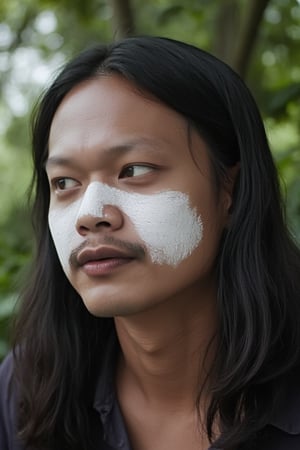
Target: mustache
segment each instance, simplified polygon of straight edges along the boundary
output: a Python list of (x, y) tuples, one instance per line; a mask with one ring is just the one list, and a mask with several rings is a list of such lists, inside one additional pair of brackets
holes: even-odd
[(92, 248), (97, 247), (100, 245), (110, 245), (118, 249), (130, 254), (133, 258), (140, 259), (144, 258), (146, 254), (146, 249), (142, 244), (121, 240), (111, 236), (104, 236), (101, 240), (87, 239), (74, 249), (72, 251), (69, 258), (69, 262), (70, 266), (77, 267), (79, 266), (78, 259), (78, 254), (86, 248)]

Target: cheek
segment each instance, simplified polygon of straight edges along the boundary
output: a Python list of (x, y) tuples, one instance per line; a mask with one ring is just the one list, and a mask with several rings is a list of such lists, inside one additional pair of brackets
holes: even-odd
[(69, 258), (72, 250), (79, 245), (82, 239), (76, 231), (76, 218), (78, 209), (78, 205), (74, 203), (63, 209), (57, 208), (50, 208), (48, 220), (50, 231), (60, 262), (65, 272), (69, 272)]
[(99, 217), (105, 204), (115, 205), (128, 217), (139, 237), (145, 244), (153, 263), (170, 265), (175, 267), (190, 255), (198, 246), (202, 239), (203, 231), (202, 221), (195, 209), (190, 206), (189, 198), (185, 193), (174, 191), (166, 191), (151, 195), (144, 195), (125, 192), (94, 181), (88, 188), (83, 198), (62, 209), (58, 208), (50, 208), (49, 219), (49, 225), (52, 237), (61, 263), (65, 271), (69, 271), (69, 258), (72, 251), (82, 243), (83, 239), (76, 231), (76, 223), (79, 216), (84, 215), (91, 215)]
[(201, 218), (189, 204), (189, 199), (187, 195), (180, 192), (172, 191), (168, 191), (149, 196), (138, 196), (124, 207), (126, 213), (130, 218), (134, 225), (137, 232), (147, 246), (152, 262), (159, 264), (167, 264), (172, 266), (176, 266), (193, 252), (202, 239), (203, 229)]

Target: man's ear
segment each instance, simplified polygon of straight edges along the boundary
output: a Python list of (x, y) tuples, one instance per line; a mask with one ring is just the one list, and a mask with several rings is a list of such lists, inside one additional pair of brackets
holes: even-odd
[(227, 213), (230, 214), (232, 209), (233, 193), (236, 182), (237, 179), (240, 171), (240, 163), (238, 162), (233, 166), (227, 169), (226, 176), (223, 182), (224, 202)]

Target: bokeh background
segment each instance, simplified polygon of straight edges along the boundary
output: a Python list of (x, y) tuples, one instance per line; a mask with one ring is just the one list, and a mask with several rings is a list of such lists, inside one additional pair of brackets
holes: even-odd
[(10, 348), (9, 331), (22, 278), (26, 277), (33, 248), (27, 193), (31, 174), (30, 137), (30, 117), (37, 99), (64, 63), (77, 52), (91, 44), (101, 41), (107, 42), (129, 34), (155, 34), (174, 38), (195, 44), (213, 53), (231, 65), (246, 81), (255, 96), (263, 116), (271, 146), (281, 177), (289, 227), (296, 239), (300, 241), (300, 18), (300, 0), (58, 0), (0, 0), (0, 257), (0, 361)]

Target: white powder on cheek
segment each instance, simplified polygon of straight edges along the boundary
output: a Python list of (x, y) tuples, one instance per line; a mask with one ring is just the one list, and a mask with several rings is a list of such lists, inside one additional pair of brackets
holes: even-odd
[(57, 253), (63, 268), (68, 274), (69, 270), (69, 258), (72, 250), (80, 245), (84, 238), (78, 234), (76, 230), (76, 219), (79, 207), (80, 207), (80, 200), (78, 200), (65, 207), (50, 207), (49, 216), (48, 218), (50, 231), (56, 248)]
[(150, 196), (142, 196), (138, 199), (132, 199), (128, 206), (126, 214), (130, 217), (139, 235), (146, 245), (149, 251), (152, 261), (159, 264), (167, 264), (175, 266), (192, 253), (199, 243), (202, 237), (202, 223), (199, 216), (197, 216), (196, 211), (189, 206), (189, 199), (187, 195), (180, 192), (172, 191), (166, 191)]
[(110, 205), (118, 207), (129, 217), (139, 236), (144, 242), (154, 263), (175, 266), (191, 254), (201, 241), (203, 229), (201, 220), (195, 209), (191, 208), (188, 196), (182, 192), (172, 191), (165, 191), (150, 195), (145, 195), (123, 191), (98, 182), (92, 182), (88, 187), (81, 201), (77, 201), (65, 208), (50, 211), (49, 218), (49, 223), (52, 235), (59, 255), (64, 267), (67, 263), (71, 250), (81, 242), (74, 237), (76, 223), (79, 217), (90, 215), (96, 217), (102, 217), (103, 206)]

